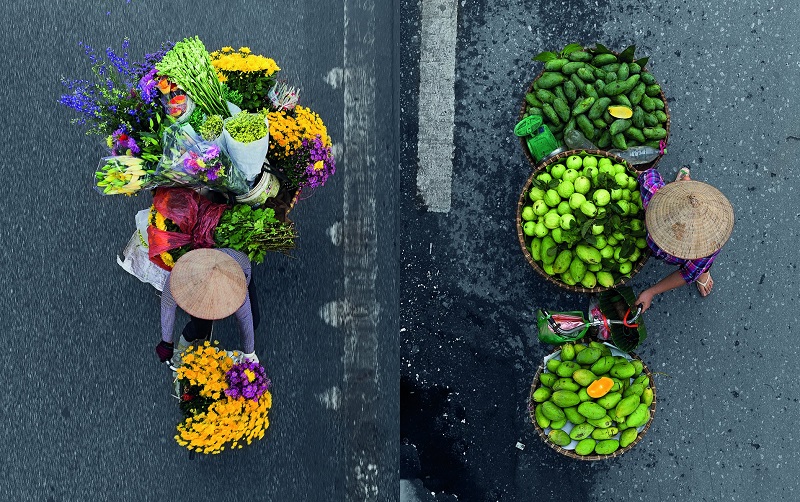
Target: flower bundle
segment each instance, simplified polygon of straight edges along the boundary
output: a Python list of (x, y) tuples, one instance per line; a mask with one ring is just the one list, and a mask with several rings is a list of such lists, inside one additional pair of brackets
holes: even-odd
[[(92, 125), (89, 132), (104, 135), (111, 157), (123, 156), (140, 158), (140, 170), (113, 163), (100, 171), (95, 180), (100, 193), (133, 195), (160, 186), (182, 185), (242, 195), (255, 187), (258, 176), (265, 167), (282, 181), (284, 191), (295, 192), (303, 188), (321, 186), (335, 171), (330, 138), (322, 119), (308, 107), (299, 104), (299, 89), (277, 79), (280, 68), (273, 58), (253, 53), (248, 47), (228, 47), (209, 53), (199, 37), (190, 37), (176, 43), (168, 42), (139, 62), (131, 61), (128, 55), (129, 40), (122, 41), (122, 51), (110, 49), (99, 55), (90, 46), (82, 45), (92, 64), (92, 80), (62, 80), (68, 90), (59, 101), (81, 114), (75, 123)], [(221, 152), (216, 168), (206, 169), (201, 163), (207, 164), (206, 153), (177, 145), (177, 154), (174, 145), (176, 122), (201, 133), (197, 140), (215, 144)], [(227, 161), (244, 176), (244, 184), (234, 182), (238, 176), (218, 167)], [(254, 195), (251, 204), (261, 204), (264, 200)], [(293, 192), (284, 200), (292, 200)]]
[(264, 107), (268, 93), (275, 83), (274, 76), (280, 69), (274, 60), (265, 56), (252, 54), (251, 50), (247, 47), (241, 47), (238, 52), (228, 46), (211, 53), (211, 63), (217, 71), (219, 80), (225, 82), (228, 87), (237, 91), (241, 97), (240, 105), (244, 110), (257, 111)]
[[(148, 220), (148, 224), (160, 230), (167, 232), (181, 232), (180, 227), (171, 220), (167, 218), (156, 209), (155, 206), (151, 206)], [(191, 250), (191, 245), (185, 245), (174, 249), (160, 253), (159, 255), (164, 264), (171, 269), (179, 258)]]
[(272, 403), (272, 396), (268, 389), (271, 384), (262, 365), (248, 361), (236, 362), (237, 353), (229, 353), (206, 341), (203, 345), (191, 346), (182, 354), (180, 366), (176, 370), (180, 393), (180, 408), (185, 418), (177, 427), (176, 442), (189, 449), (206, 454), (217, 454), (226, 449), (241, 448), (244, 443), (251, 444), (254, 439), (262, 439), (269, 425), (268, 412)]
[(104, 195), (119, 194), (132, 195), (140, 190), (148, 177), (151, 173), (146, 170), (144, 162), (139, 158), (128, 155), (117, 155), (101, 159), (99, 168), (95, 175), (97, 189), (101, 191)]

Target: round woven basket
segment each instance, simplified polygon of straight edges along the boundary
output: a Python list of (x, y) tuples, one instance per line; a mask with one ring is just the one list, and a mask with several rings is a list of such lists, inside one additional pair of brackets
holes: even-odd
[[(559, 446), (550, 441), (544, 430), (540, 427), (536, 421), (534, 412), (535, 404), (532, 399), (533, 392), (538, 388), (540, 375), (544, 372), (545, 367), (544, 363), (540, 364), (535, 375), (531, 388), (528, 404), (529, 417), (538, 434), (549, 447), (561, 454), (574, 459), (588, 461), (604, 460), (620, 456), (631, 449), (640, 442), (652, 424), (656, 410), (656, 389), (652, 373), (642, 361), (643, 367), (643, 373), (647, 375), (650, 379), (650, 386), (653, 391), (653, 401), (649, 407), (650, 413), (650, 418), (633, 442), (627, 446), (607, 455), (582, 455), (576, 454), (573, 450), (569, 450)], [(638, 355), (632, 353), (627, 354), (633, 359), (641, 360)], [(560, 349), (556, 349), (553, 353), (560, 352)]]
[(534, 260), (529, 250), (530, 238), (524, 234), (521, 213), (527, 199), (527, 195), (531, 187), (535, 176), (544, 171), (550, 166), (572, 155), (590, 154), (610, 158), (613, 162), (625, 165), (631, 174), (637, 174), (624, 159), (605, 151), (597, 150), (571, 150), (555, 155), (536, 167), (528, 179), (519, 197), (516, 214), (516, 223), (518, 238), (524, 256), (533, 269), (548, 281), (559, 287), (578, 293), (597, 293), (621, 286), (634, 277), (644, 266), (651, 253), (649, 247), (643, 248), (641, 258), (635, 263), (628, 277), (623, 276), (620, 280), (610, 287), (597, 286), (593, 288), (586, 288), (580, 285), (571, 286), (546, 273), (539, 263)]
[[(518, 118), (518, 122), (524, 118), (525, 111), (527, 103), (525, 99), (525, 94), (533, 92), (533, 86), (535, 81), (542, 76), (545, 70), (541, 70), (528, 87), (523, 95), (521, 106)], [(669, 141), (669, 137), (671, 118), (665, 94), (664, 95), (663, 88), (660, 94), (660, 99), (665, 103), (664, 111), (667, 117), (665, 127), (667, 134), (665, 141)], [(539, 164), (534, 158), (528, 149), (525, 137), (519, 137), (520, 142), (524, 153), (529, 162), (534, 168)], [(660, 154), (656, 159), (649, 163), (639, 165), (640, 169), (637, 170), (641, 171), (655, 167), (660, 161), (662, 156)]]

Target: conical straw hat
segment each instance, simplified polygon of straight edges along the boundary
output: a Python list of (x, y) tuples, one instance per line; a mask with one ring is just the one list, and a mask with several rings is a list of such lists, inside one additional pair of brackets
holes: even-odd
[(696, 259), (709, 256), (722, 247), (732, 232), (734, 217), (732, 205), (718, 189), (705, 183), (687, 180), (670, 183), (659, 189), (653, 196), (646, 210), (645, 217), (647, 231), (656, 245), (668, 254), (684, 259)]
[(197, 249), (186, 253), (175, 263), (169, 278), (171, 292), (177, 304), (191, 316), (211, 320), (222, 319), (234, 313), (245, 301), (247, 288), (245, 275), (240, 265), (230, 256), (220, 251), (212, 249)]

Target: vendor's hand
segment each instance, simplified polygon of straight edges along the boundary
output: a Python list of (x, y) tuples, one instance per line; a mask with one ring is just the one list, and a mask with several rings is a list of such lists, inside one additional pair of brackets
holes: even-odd
[(259, 359), (258, 358), (254, 352), (251, 353), (243, 354), (243, 359), (250, 362), (256, 363), (260, 363)]
[(172, 343), (169, 343), (162, 340), (157, 346), (155, 350), (161, 362), (166, 362), (172, 359), (174, 352), (174, 347)]
[(654, 295), (650, 290), (644, 290), (638, 297), (635, 302), (636, 305), (642, 304), (642, 314), (650, 308)]

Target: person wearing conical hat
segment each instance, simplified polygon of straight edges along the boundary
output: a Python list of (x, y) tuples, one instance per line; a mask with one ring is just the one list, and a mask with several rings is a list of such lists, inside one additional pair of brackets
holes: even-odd
[(646, 170), (639, 175), (642, 203), (645, 210), (646, 241), (654, 256), (671, 264), (678, 265), (679, 269), (640, 293), (635, 304), (642, 304), (644, 312), (649, 308), (654, 296), (687, 284), (695, 283), (701, 296), (706, 297), (714, 287), (710, 269), (720, 250), (731, 234), (734, 220), (733, 208), (727, 198), (716, 188), (705, 183), (691, 180), (689, 167), (681, 167), (674, 183), (666, 184), (655, 169)]
[[(258, 362), (254, 347), (254, 332), (259, 323), (259, 313), (253, 285), (250, 260), (244, 253), (230, 249), (197, 249), (188, 252), (178, 259), (166, 280), (161, 297), (161, 324), (162, 338), (155, 351), (162, 362), (167, 362), (180, 355), (193, 341), (208, 339), (211, 333), (213, 321), (235, 315), (245, 358), (253, 362)], [(173, 331), (177, 307), (183, 309), (191, 318), (184, 328), (175, 351)]]

